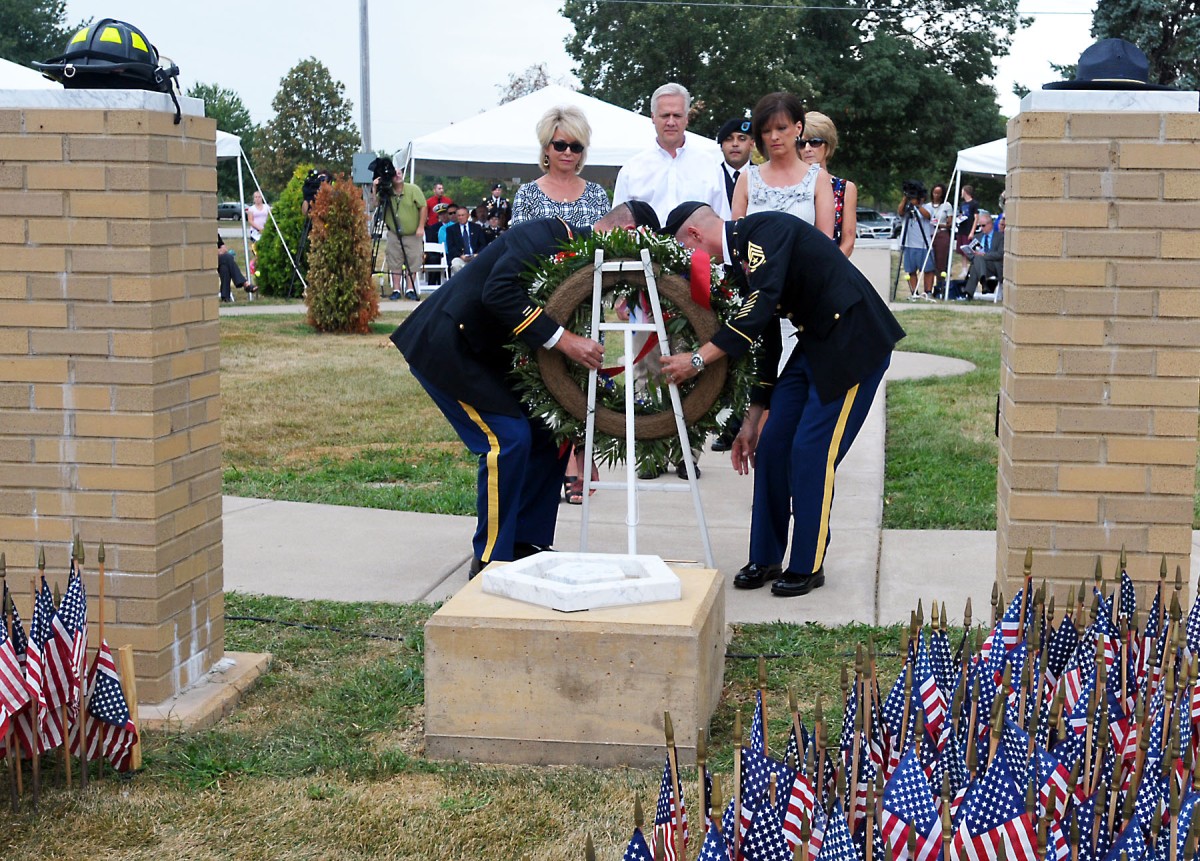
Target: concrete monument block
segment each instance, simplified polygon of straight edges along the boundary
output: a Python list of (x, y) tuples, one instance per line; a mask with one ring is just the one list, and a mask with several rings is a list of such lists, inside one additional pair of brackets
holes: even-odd
[(663, 711), (671, 712), (680, 761), (695, 762), (696, 729), (706, 726), (722, 692), (725, 618), (723, 584), (716, 570), (678, 568), (682, 592), (681, 600), (568, 613), (485, 593), (479, 577), (469, 583), (434, 614), (425, 626), (426, 752), (430, 757), (527, 764), (660, 765), (663, 755)]

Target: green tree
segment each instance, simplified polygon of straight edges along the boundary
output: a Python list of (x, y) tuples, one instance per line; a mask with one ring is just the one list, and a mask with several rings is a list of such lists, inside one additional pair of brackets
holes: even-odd
[[(213, 84), (196, 83), (186, 91), (188, 96), (203, 99), (205, 104), (205, 116), (216, 119), (218, 130), (240, 136), (243, 150), (248, 153), (252, 152), (258, 128), (252, 121), (248, 110), (237, 93), (232, 90)], [(223, 160), (218, 163), (218, 198), (225, 200), (234, 200), (238, 198), (237, 166), (233, 160)], [(250, 184), (250, 190), (254, 185), (247, 176), (244, 180)]]
[(367, 225), (366, 207), (359, 188), (340, 175), (337, 182), (323, 185), (310, 209), (311, 220), (308, 289), (305, 299), (308, 310), (307, 323), (318, 331), (357, 334), (368, 334), (370, 322), (379, 316), (378, 291), (372, 286), (371, 241)]
[(253, 152), (254, 162), (264, 188), (272, 193), (281, 189), (291, 176), (296, 165), (305, 162), (328, 168), (332, 173), (350, 173), (352, 154), (361, 147), (361, 138), (352, 118), (352, 105), (345, 97), (345, 85), (333, 80), (327, 68), (313, 56), (300, 62), (286, 74), (272, 103), (275, 115), (262, 129)]
[(290, 180), (273, 205), (272, 213), (274, 217), (269, 220), (256, 246), (257, 267), (256, 282), (264, 295), (297, 296), (303, 289), (298, 278), (293, 278), (293, 264), (283, 246), (284, 240), (295, 262), (303, 268), (303, 260), (296, 259), (305, 221), (301, 208), (303, 197), (303, 183), (312, 164), (299, 164), (294, 170)]
[(986, 141), (1004, 133), (993, 87), (979, 83), (995, 73), (995, 59), (1007, 53), (1017, 25), (1016, 0), (923, 0), (917, 3), (891, 0), (868, 4), (835, 0), (807, 8), (800, 0), (780, 0), (764, 9), (761, 4), (736, 2), (712, 6), (662, 4), (633, 7), (587, 0), (564, 0), (563, 14), (576, 26), (567, 45), (585, 92), (624, 107), (648, 113), (650, 95), (657, 86), (672, 79), (686, 85), (694, 97), (690, 130), (711, 135), (728, 116), (740, 116), (764, 94), (776, 90), (791, 91), (835, 120), (840, 140), (834, 171), (859, 183), (861, 199), (898, 197), (900, 182), (906, 177), (942, 178), (949, 174), (956, 150)]
[(68, 28), (65, 21), (66, 0), (0, 0), (0, 22), (4, 23), (0, 30), (0, 57), (28, 67), (34, 61), (43, 61), (62, 52), (71, 36), (87, 24), (86, 20)]
[(1119, 37), (1134, 43), (1146, 53), (1150, 68), (1149, 81), (1190, 91), (1200, 88), (1200, 0), (1098, 0), (1093, 18), (1092, 35), (1097, 39)]

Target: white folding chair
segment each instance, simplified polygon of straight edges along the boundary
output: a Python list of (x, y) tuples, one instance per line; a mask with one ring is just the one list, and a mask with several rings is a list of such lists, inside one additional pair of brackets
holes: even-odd
[[(438, 255), (437, 262), (427, 263), (423, 260), (417, 271), (417, 288), (419, 293), (431, 293), (449, 278), (449, 270), (447, 257), (444, 246), (438, 242), (425, 242), (423, 246), (424, 258), (428, 258), (432, 253)], [(430, 273), (440, 273), (438, 284), (430, 284), (429, 279)]]

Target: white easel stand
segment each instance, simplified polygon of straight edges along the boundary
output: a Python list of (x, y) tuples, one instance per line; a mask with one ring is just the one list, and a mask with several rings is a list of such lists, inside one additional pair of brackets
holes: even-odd
[[(665, 330), (660, 300), (648, 250), (642, 249), (640, 263), (635, 261), (603, 262), (603, 249), (596, 249), (591, 321), (593, 338), (605, 331), (624, 332), (626, 476), (624, 481), (593, 482), (588, 464), (592, 463), (598, 371), (589, 372), (584, 459), (580, 550), (588, 552), (589, 501), (591, 489), (625, 489), (627, 500), (627, 553), (637, 555), (637, 527), (640, 519), (638, 491), (675, 492), (691, 492), (707, 567), (716, 568), (701, 500), (678, 388), (674, 383), (669, 383), (669, 392), (687, 475), (687, 485), (638, 480), (636, 472), (634, 424), (633, 333), (640, 331), (652, 331), (657, 334), (663, 353), (669, 355), (670, 346)], [(602, 322), (601, 317), (602, 280), (604, 272), (639, 270), (643, 272), (653, 315), (653, 322)]]

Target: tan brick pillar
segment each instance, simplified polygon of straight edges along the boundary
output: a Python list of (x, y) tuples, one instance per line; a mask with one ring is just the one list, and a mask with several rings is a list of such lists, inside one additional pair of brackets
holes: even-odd
[(64, 585), (71, 538), (79, 533), (86, 544), (90, 619), (97, 619), (96, 547), (102, 539), (107, 548), (106, 639), (113, 645), (134, 645), (140, 701), (159, 703), (200, 677), (223, 655), (222, 513), (215, 198), (215, 127), (197, 100), (185, 99), (183, 123), (173, 124), (174, 107), (164, 94), (117, 91), (2, 91), (0, 95), (0, 542), (22, 614), (27, 617), (29, 575), (34, 574), (37, 548), (46, 548), (49, 572)]
[(1026, 547), (1034, 548), (1034, 576), (1070, 585), (1092, 575), (1098, 555), (1111, 579), (1122, 544), (1127, 548), (1131, 577), (1156, 580), (1162, 553), (1189, 578), (1200, 383), (1200, 123), (1197, 93), (1037, 91), (1023, 99), (1021, 112), (1008, 123), (1008, 198), (1001, 373), (999, 473), (997, 515), (998, 578), (1010, 596), (1018, 586)]

